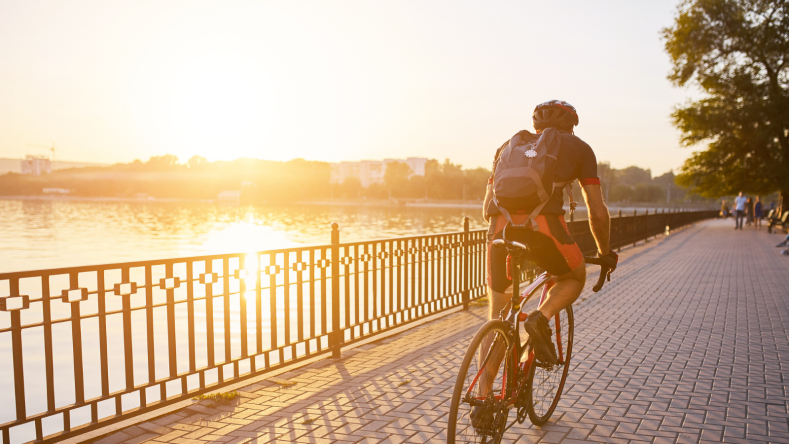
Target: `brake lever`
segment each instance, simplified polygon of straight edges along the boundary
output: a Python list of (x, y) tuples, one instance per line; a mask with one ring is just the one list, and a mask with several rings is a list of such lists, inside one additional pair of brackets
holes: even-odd
[(599, 292), (602, 288), (607, 278), (610, 283), (610, 278), (611, 268), (603, 266), (602, 265), (598, 281), (593, 288), (593, 292)]

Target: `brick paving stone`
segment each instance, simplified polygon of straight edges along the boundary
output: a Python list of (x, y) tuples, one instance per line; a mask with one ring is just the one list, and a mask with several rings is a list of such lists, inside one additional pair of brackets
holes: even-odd
[[(731, 221), (707, 221), (621, 252), (619, 268), (601, 292), (592, 294), (590, 283), (573, 308), (576, 320), (572, 364), (562, 400), (550, 423), (540, 429), (527, 422), (513, 426), (505, 435), (504, 443), (656, 443), (757, 442), (789, 443), (789, 339), (789, 261), (773, 246), (781, 238), (752, 230), (733, 231)], [(94, 444), (257, 444), (288, 442), (324, 444), (343, 443), (408, 443), (445, 442), (448, 411), (456, 370), (474, 333), (486, 318), (486, 308), (474, 308), (468, 312), (456, 313), (344, 353), (341, 360), (326, 359), (243, 388), (240, 399), (229, 405), (210, 405), (207, 401), (102, 438)], [(597, 280), (597, 268), (589, 267), (589, 283)], [(294, 382), (293, 386), (282, 386), (278, 381)]]

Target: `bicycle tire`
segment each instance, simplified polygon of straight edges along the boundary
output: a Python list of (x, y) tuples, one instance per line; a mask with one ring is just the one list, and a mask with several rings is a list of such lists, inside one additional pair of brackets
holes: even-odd
[[(572, 353), (574, 322), (572, 305), (559, 312), (559, 335), (562, 339), (562, 346), (557, 348), (557, 352), (561, 351), (562, 357), (560, 364), (548, 368), (533, 362), (529, 369), (526, 382), (527, 397), (526, 408), (530, 421), (535, 425), (539, 426), (543, 425), (548, 421), (558, 405), (568, 375)], [(555, 317), (549, 321), (555, 336), (557, 331)]]
[[(498, 333), (493, 341), (503, 341), (505, 358), (511, 347), (510, 324), (500, 320), (489, 320), (477, 332), (470, 342), (463, 360), (459, 368), (451, 402), (448, 421), (447, 438), (447, 444), (466, 444), (470, 443), (487, 444), (496, 444), (500, 442), (504, 432), (508, 410), (501, 399), (498, 408), (502, 409), (504, 416), (498, 436), (481, 436), (472, 428), (470, 416), (472, 406), (462, 401), (473, 380), (479, 372), (484, 360), (479, 352), (484, 338), (491, 333)], [(499, 366), (490, 393), (496, 393), (501, 387), (501, 376), (504, 366), (505, 359)]]

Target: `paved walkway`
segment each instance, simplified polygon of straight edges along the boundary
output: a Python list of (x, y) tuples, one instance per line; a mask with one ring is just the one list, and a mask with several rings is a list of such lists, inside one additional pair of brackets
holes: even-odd
[[(789, 260), (774, 247), (781, 237), (748, 230), (734, 232), (732, 221), (709, 221), (624, 252), (613, 280), (598, 295), (586, 290), (575, 306), (576, 324), (573, 364), (563, 401), (549, 424), (540, 428), (525, 423), (509, 430), (504, 442), (516, 443), (641, 442), (789, 442), (787, 379), (789, 375)], [(204, 401), (180, 412), (118, 432), (100, 440), (100, 444), (156, 442), (177, 444), (297, 442), (310, 443), (400, 443), (445, 442), (446, 416), (455, 374), (470, 338), (485, 318), (485, 308), (479, 307), (415, 328), (411, 331), (346, 353), (341, 361), (325, 360), (245, 388), (235, 404), (209, 406)]]

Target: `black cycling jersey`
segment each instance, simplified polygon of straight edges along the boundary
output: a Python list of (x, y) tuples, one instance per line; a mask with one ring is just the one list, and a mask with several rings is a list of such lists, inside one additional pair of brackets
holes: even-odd
[[(589, 145), (573, 134), (565, 131), (559, 131), (561, 144), (554, 173), (554, 182), (568, 182), (578, 179), (582, 184), (591, 183), (598, 183), (596, 156)], [(560, 189), (556, 189), (540, 213), (544, 215), (564, 215), (563, 205), (564, 199), (564, 186)], [(494, 159), (491, 178), (493, 177), (500, 153), (509, 142), (505, 142), (497, 151)], [(540, 135), (525, 131), (520, 134), (527, 133), (536, 141)]]

